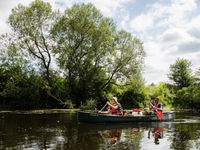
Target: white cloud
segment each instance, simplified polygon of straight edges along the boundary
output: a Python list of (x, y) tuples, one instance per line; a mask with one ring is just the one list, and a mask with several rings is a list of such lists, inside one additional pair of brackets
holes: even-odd
[(188, 42), (181, 43), (178, 48), (178, 52), (181, 53), (191, 53), (200, 52), (200, 41), (186, 41)]
[(144, 76), (147, 81), (148, 84), (153, 83), (151, 82), (157, 83), (159, 81), (167, 81), (167, 77), (166, 75), (168, 71), (168, 63), (165, 62), (167, 61), (162, 61), (166, 59), (166, 54), (165, 52), (161, 52), (162, 46), (163, 45), (155, 41), (151, 41), (149, 42), (145, 42), (144, 45), (144, 49), (146, 50), (147, 56), (145, 60), (145, 72)]
[(165, 31), (163, 35), (162, 36), (162, 42), (164, 43), (168, 43), (172, 42), (173, 43), (178, 41), (182, 39), (183, 38), (182, 35), (181, 31), (174, 29), (169, 30)]
[(128, 28), (127, 23), (127, 22), (130, 18), (129, 15), (125, 15), (127, 16), (124, 16), (121, 22), (121, 26), (123, 29), (127, 29)]
[(189, 35), (198, 39), (200, 39), (200, 28), (192, 27), (194, 28), (190, 28), (188, 31), (188, 33), (191, 34)]
[(10, 32), (10, 29), (7, 23), (8, 18), (11, 13), (11, 10), (19, 4), (22, 4), (26, 6), (26, 5), (31, 4), (29, 3), (33, 0), (11, 0), (7, 1), (1, 0), (0, 3), (0, 15), (1, 13), (0, 18), (0, 34), (3, 34), (7, 32)]
[(197, 39), (200, 39), (200, 15), (198, 16), (197, 16), (193, 18), (192, 19), (187, 25), (186, 31), (187, 29), (188, 34), (191, 34), (189, 35)]
[(199, 31), (200, 21), (200, 16), (197, 17), (193, 16), (193, 12), (197, 10), (197, 5), (195, 0), (172, 0), (167, 4), (162, 4), (161, 2), (157, 2), (152, 5), (146, 5), (147, 11), (133, 18), (129, 23), (130, 28), (137, 31), (137, 36), (141, 37), (144, 42), (144, 48), (147, 54), (145, 61), (145, 77), (149, 83), (163, 81), (167, 81), (167, 72), (168, 74), (170, 64), (173, 64), (178, 57), (190, 59), (188, 58), (196, 58), (195, 54), (199, 52), (200, 44), (199, 37), (200, 29)]
[(188, 21), (187, 16), (186, 18), (188, 12), (193, 11), (196, 9), (197, 9), (197, 5), (195, 2), (195, 0), (189, 0), (191, 1), (185, 0), (171, 0), (171, 5), (161, 4), (157, 2), (152, 5), (146, 5), (145, 7), (149, 9), (144, 15), (144, 13), (137, 16), (132, 19), (133, 20), (129, 22), (131, 28), (137, 31), (144, 31), (148, 30), (152, 28), (159, 27), (183, 27), (185, 23), (189, 22)]
[[(49, 2), (51, 5), (53, 9), (58, 9), (62, 11), (66, 9), (66, 8), (70, 8), (73, 4), (78, 3), (90, 3), (94, 4), (96, 8), (100, 10), (103, 14), (105, 16), (109, 17), (113, 17), (123, 19), (123, 16), (128, 16), (128, 13), (125, 7), (126, 4), (131, 1), (132, 2), (134, 2), (130, 0), (44, 0), (44, 2)], [(5, 1), (1, 0), (0, 3), (0, 28), (0, 34), (7, 32), (9, 32), (9, 28), (5, 21), (7, 21), (12, 8), (16, 7), (19, 3), (26, 6), (35, 0), (13, 0)], [(125, 28), (125, 23), (123, 23), (122, 24)]]
[(131, 28), (137, 31), (144, 31), (151, 28), (152, 26), (153, 28), (154, 22), (153, 16), (149, 15), (145, 15), (143, 14), (141, 15), (140, 15), (134, 18), (130, 23)]
[(181, 28), (168, 28), (164, 33), (160, 35), (158, 39), (160, 39), (160, 41), (159, 41), (162, 46), (161, 49), (161, 51), (167, 51), (168, 53), (169, 54), (174, 55), (174, 53), (179, 54), (177, 53), (178, 49), (178, 46), (181, 45), (186, 42), (190, 40), (194, 40), (193, 39), (186, 31)]
[(124, 6), (126, 4), (132, 0), (79, 0), (82, 2), (87, 3), (91, 3), (95, 5), (95, 7), (97, 7), (102, 12), (104, 16), (113, 17), (115, 17), (121, 13), (119, 12), (121, 12), (125, 9)]
[[(189, 0), (191, 1), (185, 0), (171, 0), (171, 5), (167, 5), (155, 4), (152, 8), (152, 12), (156, 12), (152, 14), (154, 15), (153, 16), (158, 18), (162, 18), (160, 22), (158, 23), (161, 27), (161, 25), (165, 25), (171, 27), (181, 27), (185, 24), (183, 23), (187, 23), (188, 20), (187, 19), (188, 12), (194, 11), (197, 7), (197, 3), (196, 5), (195, 0)], [(153, 11), (154, 10), (156, 11)]]

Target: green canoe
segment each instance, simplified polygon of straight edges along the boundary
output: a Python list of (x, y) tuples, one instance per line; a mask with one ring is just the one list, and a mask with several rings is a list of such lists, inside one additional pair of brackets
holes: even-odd
[(127, 116), (120, 116), (108, 114), (101, 114), (93, 113), (83, 112), (79, 112), (78, 111), (77, 116), (79, 122), (97, 123), (103, 123), (108, 122), (112, 123), (117, 122), (123, 123), (124, 122), (145, 122), (168, 121), (173, 121), (175, 117), (175, 112), (165, 112), (164, 111), (162, 120), (160, 120), (156, 114), (149, 115), (135, 116), (131, 115)]

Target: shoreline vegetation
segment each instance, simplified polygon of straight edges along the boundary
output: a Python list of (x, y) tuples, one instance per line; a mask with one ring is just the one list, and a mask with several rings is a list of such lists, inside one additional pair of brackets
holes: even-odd
[(40, 109), (36, 110), (0, 110), (0, 115), (1, 113), (18, 114), (48, 114), (63, 113), (70, 113), (79, 111), (81, 109)]
[[(75, 113), (79, 111), (84, 111), (80, 109), (39, 109), (37, 110), (0, 110), (0, 114), (49, 114), (66, 113)], [(172, 111), (179, 112), (195, 112), (200, 113), (200, 111), (197, 111), (193, 109), (180, 109), (170, 108), (166, 108), (165, 107), (164, 112)], [(86, 112), (96, 113), (99, 111), (95, 110), (83, 110)], [(124, 112), (132, 112), (132, 109), (128, 109), (130, 110), (124, 110)], [(148, 108), (138, 108), (136, 109), (140, 109), (144, 111), (145, 109), (148, 110)]]

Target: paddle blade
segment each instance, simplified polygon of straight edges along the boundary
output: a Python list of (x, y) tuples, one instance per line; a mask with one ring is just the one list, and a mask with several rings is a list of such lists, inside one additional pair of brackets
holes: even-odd
[(163, 113), (159, 111), (156, 111), (157, 115), (160, 120), (162, 120), (163, 116)]

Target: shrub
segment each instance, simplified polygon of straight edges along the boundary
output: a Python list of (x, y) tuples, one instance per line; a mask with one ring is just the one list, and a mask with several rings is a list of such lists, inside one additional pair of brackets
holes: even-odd
[(88, 99), (90, 100), (86, 100), (86, 101), (81, 107), (82, 110), (94, 110), (97, 106), (97, 101), (93, 99)]

